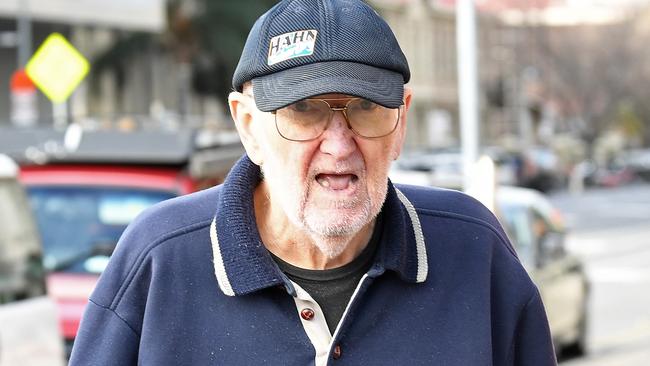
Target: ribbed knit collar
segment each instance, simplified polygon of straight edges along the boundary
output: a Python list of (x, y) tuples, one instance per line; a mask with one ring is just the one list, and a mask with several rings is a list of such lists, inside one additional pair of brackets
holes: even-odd
[[(213, 250), (215, 272), (220, 288), (225, 294), (230, 296), (247, 294), (266, 288), (280, 285), (286, 287), (290, 294), (294, 292), (291, 283), (277, 266), (262, 242), (256, 225), (253, 202), (254, 189), (260, 182), (260, 169), (245, 154), (232, 168), (221, 189), (216, 214), (210, 229), (210, 233)], [(385, 229), (378, 247), (375, 262), (369, 272), (370, 276), (378, 276), (386, 270), (395, 271), (403, 281), (415, 283), (426, 280), (428, 267), (421, 227), (415, 210), (406, 197), (389, 182), (388, 193), (382, 209), (383, 213)]]

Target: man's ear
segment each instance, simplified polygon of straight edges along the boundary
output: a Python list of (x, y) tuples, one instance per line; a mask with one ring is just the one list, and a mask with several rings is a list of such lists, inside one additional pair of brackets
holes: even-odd
[(259, 130), (256, 131), (253, 121), (254, 113), (256, 109), (253, 98), (239, 92), (230, 92), (228, 100), (231, 115), (234, 122), (243, 145), (251, 161), (258, 165), (262, 165), (262, 155), (259, 140)]
[(396, 140), (394, 145), (394, 149), (392, 159), (395, 160), (400, 156), (401, 152), (404, 142), (406, 134), (407, 120), (407, 114), (411, 104), (412, 98), (412, 90), (408, 87), (404, 87), (404, 95), (403, 100), (404, 104), (401, 108), (399, 120), (399, 124), (396, 131)]

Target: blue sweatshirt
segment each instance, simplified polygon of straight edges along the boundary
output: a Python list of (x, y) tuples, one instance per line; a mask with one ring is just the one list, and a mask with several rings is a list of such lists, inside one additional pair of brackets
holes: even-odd
[(513, 365), (538, 366), (556, 365), (548, 324), (540, 295), (520, 263), (499, 222), (483, 205), (461, 193), (448, 190), (390, 185), (382, 211), (384, 227), (372, 267), (360, 281), (335, 331), (331, 335), (320, 307), (309, 294), (282, 274), (261, 241), (254, 218), (253, 191), (259, 180), (259, 168), (244, 156), (234, 167), (223, 185), (161, 203), (138, 217), (124, 233), (109, 264), (90, 299), (75, 342), (70, 365), (396, 365)]

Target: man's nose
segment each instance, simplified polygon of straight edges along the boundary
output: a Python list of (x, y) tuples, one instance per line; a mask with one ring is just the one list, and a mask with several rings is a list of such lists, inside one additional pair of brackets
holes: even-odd
[(323, 134), (320, 146), (320, 150), (324, 153), (332, 155), (337, 158), (345, 158), (357, 149), (356, 142), (354, 138), (355, 134), (351, 129), (342, 111), (334, 111), (332, 118), (327, 128)]

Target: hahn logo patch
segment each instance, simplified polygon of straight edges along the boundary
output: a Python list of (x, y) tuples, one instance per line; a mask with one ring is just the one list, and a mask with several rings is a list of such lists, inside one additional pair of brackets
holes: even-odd
[(299, 57), (312, 55), (314, 51), (317, 34), (317, 30), (303, 30), (299, 31), (287, 33), (272, 38), (270, 42), (267, 63), (269, 66), (280, 62)]

